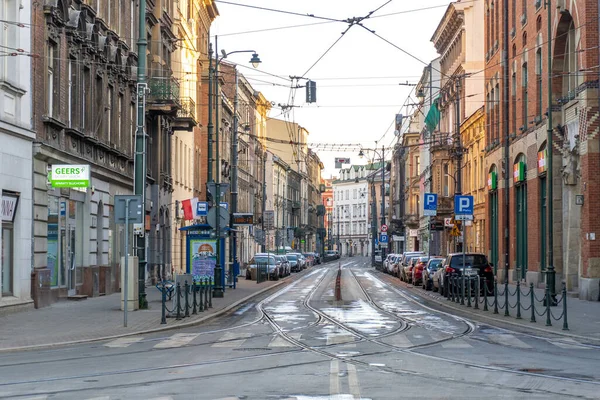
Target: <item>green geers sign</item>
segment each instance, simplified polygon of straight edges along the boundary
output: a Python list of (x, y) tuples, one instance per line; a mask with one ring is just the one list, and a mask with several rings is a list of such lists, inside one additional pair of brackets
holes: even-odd
[(85, 188), (90, 187), (90, 165), (52, 165), (52, 167), (48, 178), (53, 188)]

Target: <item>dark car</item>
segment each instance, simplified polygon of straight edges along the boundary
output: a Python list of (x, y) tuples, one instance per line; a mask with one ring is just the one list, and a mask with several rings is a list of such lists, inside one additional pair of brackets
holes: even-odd
[(431, 257), (428, 262), (426, 266), (423, 270), (422, 277), (422, 285), (423, 289), (428, 290), (435, 290), (433, 277), (435, 273), (441, 266), (444, 259), (441, 257)]
[[(481, 290), (483, 290), (483, 285), (484, 277), (489, 292), (493, 291), (494, 276), (493, 267), (484, 254), (478, 253), (464, 253), (464, 269), (463, 266), (463, 253), (453, 253), (448, 255), (442, 264), (443, 272), (443, 287), (452, 290), (452, 281), (451, 277), (455, 276), (461, 278), (461, 283), (463, 274), (466, 276), (478, 276)], [(458, 286), (459, 290), (462, 287)]]

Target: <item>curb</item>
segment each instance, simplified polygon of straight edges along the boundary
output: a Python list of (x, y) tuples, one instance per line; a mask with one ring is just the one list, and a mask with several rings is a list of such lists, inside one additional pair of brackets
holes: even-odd
[[(579, 335), (562, 331), (556, 331), (537, 326), (535, 326), (533, 322), (529, 327), (509, 320), (504, 320), (485, 315), (480, 313), (476, 313), (472, 311), (447, 304), (431, 296), (424, 296), (417, 292), (411, 290), (410, 293), (414, 294), (439, 306), (457, 311), (471, 316), (475, 320), (479, 318), (499, 323), (517, 327), (524, 329), (529, 329), (544, 333), (562, 336), (587, 341), (600, 342), (600, 338), (596, 338), (592, 337)], [(402, 286), (403, 289), (412, 289), (415, 287)], [(525, 331), (520, 333), (526, 333)]]
[(88, 339), (84, 339), (47, 344), (25, 346), (6, 348), (0, 349), (0, 353), (46, 349), (71, 345), (88, 343), (109, 340), (136, 335), (160, 332), (176, 329), (185, 328), (197, 325), (224, 314), (243, 303), (263, 293), (283, 285), (287, 280), (277, 282), (272, 286), (264, 288), (241, 299), (231, 304), (220, 310), (193, 321), (184, 323), (139, 331)]

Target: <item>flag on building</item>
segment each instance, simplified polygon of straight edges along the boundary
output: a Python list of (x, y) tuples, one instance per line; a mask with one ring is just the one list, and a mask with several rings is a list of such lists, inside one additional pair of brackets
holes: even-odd
[(183, 200), (182, 202), (182, 206), (185, 220), (190, 220), (194, 219), (194, 215), (192, 206), (191, 199), (187, 199), (189, 200)]

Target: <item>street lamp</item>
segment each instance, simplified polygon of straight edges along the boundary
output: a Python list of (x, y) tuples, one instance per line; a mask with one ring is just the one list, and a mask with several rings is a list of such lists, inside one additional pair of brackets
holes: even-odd
[[(229, 52), (221, 51), (222, 56), (215, 59), (215, 66), (213, 72), (212, 63), (212, 46), (209, 50), (209, 102), (215, 110), (215, 122), (216, 138), (215, 142), (216, 150), (216, 157), (217, 163), (220, 159), (219, 138), (219, 102), (221, 97), (219, 93), (219, 81), (218, 77), (219, 69), (219, 63), (230, 55), (237, 53), (253, 53), (250, 63), (256, 68), (261, 61), (260, 60), (255, 50), (241, 50)], [(237, 212), (237, 163), (237, 152), (238, 128), (237, 107), (238, 103), (237, 76), (237, 68), (236, 71), (236, 91), (234, 105), (234, 132), (232, 153), (234, 156), (231, 194), (231, 203), (232, 213)], [(213, 297), (223, 297), (224, 293), (224, 279), (221, 256), (220, 241), (221, 237), (220, 226), (220, 210), (216, 217), (217, 222), (215, 227), (217, 240), (216, 245), (216, 263), (214, 275), (215, 281)], [(220, 183), (220, 169), (216, 175), (216, 183), (213, 179), (213, 161), (212, 154), (213, 128), (212, 113), (209, 109), (208, 134), (208, 181), (215, 184), (215, 199), (212, 206), (220, 207), (220, 196), (221, 192)], [(233, 236), (234, 258), (236, 253), (235, 244), (236, 237), (234, 232)], [(215, 46), (218, 50), (218, 37), (215, 37)], [(212, 89), (215, 85), (214, 96)]]

